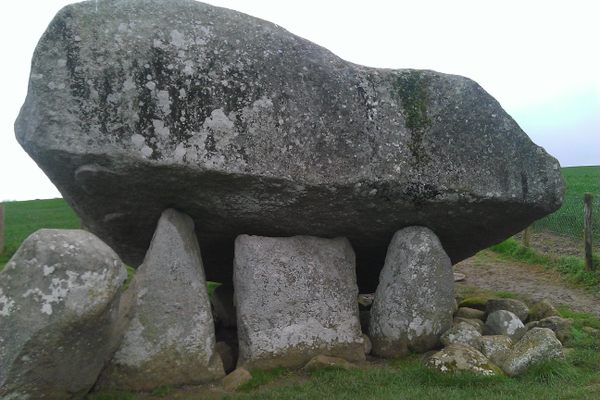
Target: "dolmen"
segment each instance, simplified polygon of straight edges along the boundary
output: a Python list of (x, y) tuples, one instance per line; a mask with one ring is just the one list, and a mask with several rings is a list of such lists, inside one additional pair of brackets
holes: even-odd
[(34, 53), (27, 97), (14, 127), (18, 141), (54, 183), (82, 221), (83, 231), (39, 230), (26, 241), (0, 274), (0, 398), (81, 398), (91, 391), (116, 390), (150, 391), (165, 385), (194, 385), (222, 381), (225, 388), (234, 388), (251, 379), (252, 369), (278, 367), (311, 369), (334, 364), (349, 368), (371, 356), (394, 357), (437, 349), (452, 328), (455, 308), (452, 265), (517, 232), (562, 205), (563, 185), (558, 162), (530, 140), (493, 97), (470, 79), (427, 70), (369, 68), (344, 61), (327, 50), (264, 20), (190, 0), (107, 0), (76, 3), (62, 9), (47, 28)]

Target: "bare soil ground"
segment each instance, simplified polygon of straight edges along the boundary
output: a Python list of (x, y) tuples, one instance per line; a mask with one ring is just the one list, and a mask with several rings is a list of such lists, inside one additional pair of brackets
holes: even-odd
[[(540, 231), (538, 232), (532, 232), (530, 238), (530, 247), (537, 252), (551, 256), (557, 257), (564, 256), (568, 256), (583, 257), (584, 251), (584, 244), (583, 239), (577, 240), (568, 236), (560, 235), (545, 231)], [(593, 246), (596, 253), (600, 251), (600, 241), (594, 241)], [(522, 232), (513, 237), (520, 242), (522, 241)]]
[(456, 283), (461, 287), (475, 287), (487, 290), (512, 292), (532, 301), (537, 301), (545, 299), (556, 305), (565, 305), (577, 311), (591, 313), (600, 317), (600, 294), (589, 291), (575, 286), (566, 281), (557, 271), (546, 269), (541, 266), (503, 260), (489, 250), (485, 250), (477, 255), (461, 262), (455, 266), (455, 271), (465, 274), (466, 278), (463, 282)]

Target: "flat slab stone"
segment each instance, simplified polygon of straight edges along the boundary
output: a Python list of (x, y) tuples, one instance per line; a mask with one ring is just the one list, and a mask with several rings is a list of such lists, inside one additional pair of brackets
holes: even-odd
[(363, 340), (358, 317), (357, 294), (354, 254), (348, 240), (342, 238), (328, 239), (300, 236), (285, 238), (275, 238), (241, 235), (236, 239), (234, 273), (235, 301), (238, 321), (239, 353), (238, 366), (268, 368), (279, 366), (290, 367), (300, 367), (316, 355), (320, 354), (344, 358), (349, 361), (360, 361), (365, 359)]
[(370, 313), (369, 336), (372, 341), (374, 354), (384, 357), (396, 357), (405, 354), (409, 351), (424, 352), (435, 347), (439, 342), (440, 335), (451, 327), (455, 308), (453, 271), (450, 260), (437, 237), (430, 229), (423, 227), (408, 227), (397, 232), (389, 245), (384, 268), (382, 270)]
[(134, 314), (120, 347), (100, 379), (98, 386), (104, 388), (115, 388), (127, 390), (147, 390), (166, 385), (196, 384), (219, 379), (225, 375), (220, 355), (216, 352), (214, 326), (199, 247), (194, 234), (194, 223), (188, 216), (172, 209), (163, 212), (144, 262), (138, 269), (128, 290), (132, 291), (136, 302)]
[(532, 222), (561, 207), (563, 186), (558, 162), (533, 143), (493, 97), (471, 79), (426, 70), (370, 68), (347, 62), (328, 51), (273, 24), (241, 13), (189, 0), (157, 1), (121, 0), (76, 3), (63, 8), (49, 25), (34, 53), (27, 97), (15, 126), (18, 140), (58, 188), (89, 229), (114, 248), (129, 265), (138, 266), (142, 261), (161, 213), (169, 205), (194, 218), (209, 281), (231, 282), (234, 238), (238, 235), (348, 237), (356, 250), (358, 279), (362, 290), (374, 290), (390, 239), (398, 229), (408, 226), (428, 226), (437, 234), (453, 264), (524, 229)]
[(0, 273), (0, 398), (8, 400), (43, 399), (81, 399), (92, 388), (102, 369), (115, 351), (124, 332), (119, 313), (122, 287), (127, 275), (125, 267), (115, 252), (91, 233), (81, 230), (58, 230), (42, 229), (28, 237)]

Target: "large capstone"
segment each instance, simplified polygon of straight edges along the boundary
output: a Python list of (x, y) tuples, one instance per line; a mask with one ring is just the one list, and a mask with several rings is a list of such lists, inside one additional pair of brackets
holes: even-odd
[(347, 239), (326, 239), (299, 236), (287, 238), (275, 238), (241, 235), (235, 241), (234, 292), (239, 340), (239, 356), (238, 365), (264, 368), (301, 366), (318, 354), (340, 357), (350, 361), (365, 360), (363, 340), (358, 315), (355, 255)]
[(470, 79), (426, 70), (369, 68), (346, 62), (325, 49), (268, 22), (241, 13), (188, 0), (115, 0), (82, 2), (64, 7), (49, 25), (34, 53), (27, 98), (15, 125), (18, 140), (50, 178), (89, 229), (113, 247), (129, 265), (140, 265), (161, 212), (168, 207), (178, 208), (194, 218), (209, 281), (231, 281), (233, 246), (236, 235), (348, 237), (356, 251), (359, 283), (362, 289), (374, 291), (389, 241), (398, 229), (408, 226), (427, 226), (438, 235), (453, 264), (519, 231), (561, 205), (563, 188), (558, 162), (533, 143), (495, 99)]
[(120, 346), (98, 383), (98, 387), (134, 390), (150, 390), (159, 386), (203, 383), (225, 376), (221, 359), (215, 348), (214, 326), (199, 247), (194, 234), (194, 224), (190, 217), (169, 208), (161, 216), (145, 260), (137, 271), (129, 288), (136, 302), (132, 320)]
[[(433, 348), (439, 343), (440, 335), (452, 327), (453, 315), (455, 305), (454, 294), (454, 281), (451, 263), (436, 235), (429, 228), (419, 227), (409, 227), (397, 232), (390, 243), (370, 314), (369, 335), (373, 344), (373, 354), (385, 357), (393, 357), (403, 355), (409, 351), (424, 352)], [(476, 329), (465, 323), (468, 327), (478, 335)], [(466, 334), (472, 339), (473, 332)]]
[(0, 274), (0, 399), (61, 399), (82, 398), (92, 387), (101, 371), (116, 349), (124, 331), (119, 314), (122, 287), (127, 275), (126, 270), (116, 253), (92, 234), (81, 230), (44, 230), (38, 231), (27, 238)]

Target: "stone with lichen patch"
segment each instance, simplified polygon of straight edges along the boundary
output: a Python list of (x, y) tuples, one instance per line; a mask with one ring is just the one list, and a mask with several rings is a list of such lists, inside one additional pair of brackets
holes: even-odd
[(519, 300), (514, 299), (502, 298), (497, 299), (491, 299), (486, 302), (486, 312), (488, 315), (498, 310), (504, 310), (509, 311), (516, 315), (523, 323), (528, 319), (529, 310), (528, 306), (523, 302)]
[(116, 348), (123, 333), (124, 327), (119, 314), (122, 286), (127, 276), (126, 269), (114, 251), (92, 234), (81, 230), (54, 230), (42, 229), (29, 236), (23, 243), (0, 274), (0, 399), (52, 399), (81, 398), (91, 389), (102, 369)]
[(502, 374), (501, 370), (487, 359), (481, 352), (470, 346), (458, 343), (454, 343), (435, 353), (426, 359), (426, 365), (430, 368), (446, 373), (467, 372), (471, 372), (478, 375), (491, 376)]
[(552, 330), (555, 334), (559, 341), (564, 344), (571, 336), (571, 328), (573, 324), (573, 319), (567, 318), (563, 318), (559, 316), (551, 316), (542, 319), (538, 321), (533, 321), (527, 324), (526, 327), (529, 330), (535, 328), (547, 328)]
[(511, 351), (506, 355), (505, 360), (501, 365), (503, 370), (510, 376), (515, 376), (523, 374), (529, 367), (538, 363), (555, 359), (560, 359), (564, 357), (562, 345), (555, 335), (553, 331), (547, 328), (533, 328), (524, 335), (519, 341), (515, 343)]
[(469, 319), (476, 319), (485, 320), (485, 318), (486, 312), (474, 308), (466, 307), (459, 307), (455, 314), (455, 317), (457, 317)]
[(529, 321), (537, 321), (548, 317), (555, 316), (560, 316), (560, 314), (556, 308), (547, 300), (545, 299), (538, 302), (531, 306), (529, 314)]
[(466, 322), (460, 322), (453, 325), (450, 329), (443, 333), (440, 339), (441, 343), (446, 346), (455, 343), (459, 343), (469, 345), (475, 347), (478, 339), (481, 335), (480, 331), (472, 325)]
[(252, 379), (252, 374), (246, 369), (241, 367), (234, 370), (227, 375), (223, 379), (223, 388), (227, 391), (235, 391), (248, 382)]
[(454, 324), (456, 324), (460, 322), (464, 322), (469, 324), (473, 326), (479, 333), (483, 334), (484, 328), (485, 328), (485, 324), (482, 320), (478, 319), (474, 319), (458, 317), (454, 317)]
[(504, 310), (498, 310), (488, 315), (485, 323), (484, 334), (487, 335), (505, 335), (509, 337), (514, 341), (520, 339), (527, 330), (522, 321), (512, 312)]
[(238, 322), (239, 357), (238, 366), (257, 368), (290, 367), (300, 367), (317, 354), (344, 358), (350, 361), (365, 360), (364, 345), (358, 315), (356, 275), (353, 250), (348, 240), (343, 238), (327, 239), (303, 236), (276, 238), (242, 235), (236, 239), (234, 273), (235, 300)]
[(355, 244), (359, 287), (374, 291), (389, 241), (396, 230), (406, 226), (429, 226), (438, 236), (454, 264), (519, 231), (561, 205), (563, 185), (558, 162), (533, 143), (496, 100), (471, 79), (427, 70), (370, 68), (346, 62), (329, 51), (268, 22), (241, 13), (189, 0), (119, 0), (76, 3), (63, 8), (49, 25), (34, 53), (27, 97), (15, 126), (18, 140), (42, 168), (81, 217), (86, 226), (115, 249), (129, 265), (139, 266), (152, 237), (155, 225), (166, 204), (183, 211), (195, 219), (209, 281), (228, 282), (232, 277), (233, 242), (237, 235), (347, 237)]
[(381, 272), (379, 285), (376, 291), (370, 315), (369, 333), (373, 346), (373, 354), (385, 357), (392, 357), (402, 355), (409, 351), (424, 352), (435, 347), (439, 342), (440, 335), (452, 326), (452, 316), (454, 309), (454, 284), (451, 263), (436, 235), (430, 229), (423, 227), (408, 227), (397, 232), (389, 245), (384, 267)]
[(513, 342), (509, 337), (502, 335), (490, 335), (488, 336), (481, 336), (476, 339), (474, 347), (476, 348), (489, 359), (497, 365), (500, 365), (505, 358), (512, 347)]
[(96, 386), (105, 389), (136, 390), (149, 390), (166, 385), (196, 384), (218, 379), (224, 376), (222, 361), (215, 347), (214, 326), (199, 247), (194, 232), (194, 223), (189, 216), (168, 208), (163, 212), (144, 262), (137, 271), (128, 289), (134, 296), (135, 308), (131, 322), (119, 348)]

